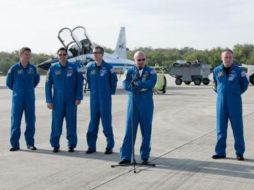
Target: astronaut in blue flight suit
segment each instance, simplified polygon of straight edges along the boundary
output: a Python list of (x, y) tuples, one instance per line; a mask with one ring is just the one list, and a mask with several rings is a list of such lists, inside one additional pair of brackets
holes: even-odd
[[(142, 143), (140, 149), (141, 159), (143, 160), (142, 164), (147, 164), (149, 159), (151, 147), (150, 146), (152, 126), (153, 112), (154, 108), (153, 99), (153, 89), (156, 83), (157, 77), (155, 70), (146, 65), (145, 64), (145, 53), (139, 51), (134, 54), (134, 59), (136, 66), (128, 70), (126, 78), (123, 82), (124, 89), (128, 91), (128, 97), (129, 95), (128, 104), (127, 117), (125, 134), (122, 146), (120, 152), (120, 160), (119, 164), (127, 164), (131, 163), (132, 149), (132, 131), (133, 133), (133, 143), (135, 144), (136, 135), (137, 131), (138, 123), (140, 126), (142, 137)], [(133, 131), (131, 130), (133, 126)]]
[(51, 66), (48, 72), (45, 88), (47, 107), (52, 110), (52, 121), (50, 141), (51, 145), (53, 148), (53, 152), (59, 152), (60, 146), (59, 142), (62, 131), (63, 119), (66, 118), (67, 138), (68, 142), (69, 152), (73, 152), (77, 144), (77, 107), (81, 102), (83, 98), (83, 77), (75, 63), (68, 62), (67, 57), (67, 50), (64, 48), (60, 48), (57, 52), (58, 57), (59, 61)]
[(243, 126), (242, 109), (242, 105), (241, 94), (247, 90), (248, 86), (248, 80), (244, 71), (238, 66), (233, 63), (233, 50), (227, 49), (222, 52), (221, 57), (223, 63), (215, 68), (213, 73), (215, 85), (215, 90), (217, 93), (217, 103), (216, 107), (217, 123), (217, 142), (215, 148), (215, 155), (212, 156), (213, 159), (220, 159), (226, 157), (226, 142), (227, 134), (228, 118), (231, 124), (235, 141), (234, 147), (236, 152), (236, 156), (238, 160), (244, 160), (245, 145), (244, 138)]
[(12, 147), (11, 147), (10, 151), (16, 151), (20, 149), (19, 141), (21, 133), (20, 127), (22, 118), (23, 110), (25, 113), (25, 119), (26, 123), (25, 138), (28, 149), (32, 150), (36, 150), (36, 147), (34, 145), (35, 123), (36, 118), (35, 113), (35, 88), (40, 81), (40, 77), (37, 71), (36, 67), (30, 64), (31, 53), (31, 49), (27, 47), (23, 47), (20, 51), (20, 62), (17, 63), (10, 68), (7, 75), (6, 84), (13, 92), (12, 101), (11, 124), (11, 135), (10, 142)]
[(117, 76), (114, 70), (110, 64), (106, 63), (103, 59), (104, 50), (101, 46), (96, 46), (93, 51), (95, 61), (90, 63), (87, 67), (87, 80), (90, 91), (90, 121), (87, 133), (87, 140), (88, 148), (86, 153), (89, 154), (96, 152), (96, 143), (100, 120), (101, 118), (103, 128), (103, 132), (106, 138), (107, 144), (106, 149), (104, 153), (107, 154), (112, 154), (113, 149), (114, 145), (114, 138), (112, 126), (112, 117), (111, 113), (112, 101), (111, 95), (115, 93), (117, 85)]

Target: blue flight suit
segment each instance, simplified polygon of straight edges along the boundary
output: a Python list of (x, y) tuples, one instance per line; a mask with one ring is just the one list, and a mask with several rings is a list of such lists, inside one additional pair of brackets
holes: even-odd
[(237, 65), (233, 64), (230, 69), (226, 73), (223, 63), (215, 68), (213, 73), (215, 84), (215, 90), (217, 93), (217, 102), (216, 106), (217, 124), (217, 143), (215, 149), (216, 155), (226, 156), (226, 143), (227, 133), (228, 119), (230, 120), (232, 128), (235, 141), (235, 145), (234, 145), (237, 157), (243, 155), (245, 150), (245, 145), (243, 131), (242, 106), (241, 94), (247, 90), (248, 86), (248, 80), (244, 71)]
[[(65, 116), (66, 122), (67, 133), (68, 147), (71, 148), (75, 148), (77, 144), (77, 106), (74, 101), (83, 99), (83, 77), (80, 72), (76, 64), (67, 61), (66, 66), (62, 66), (59, 62), (52, 65), (49, 69), (45, 88), (46, 96), (46, 103), (53, 103), (52, 117), (52, 121), (50, 141), (52, 147), (56, 148), (60, 148), (59, 142), (62, 131), (63, 120)], [(53, 95), (52, 92), (52, 85), (53, 87)]]
[(87, 80), (90, 91), (90, 121), (87, 133), (87, 142), (89, 149), (96, 151), (96, 144), (97, 136), (99, 128), (100, 118), (101, 118), (103, 128), (103, 132), (106, 138), (107, 142), (107, 147), (105, 148), (112, 150), (114, 146), (114, 138), (112, 126), (112, 116), (111, 112), (112, 102), (111, 95), (115, 93), (117, 85), (117, 76), (112, 66), (104, 61), (102, 61), (101, 66), (96, 66), (96, 62), (92, 62), (87, 65)]
[(141, 160), (147, 160), (149, 159), (151, 147), (150, 146), (152, 126), (153, 112), (154, 108), (153, 99), (153, 89), (156, 83), (157, 79), (156, 71), (148, 66), (144, 66), (143, 71), (141, 77), (138, 70), (136, 66), (128, 70), (126, 78), (123, 82), (124, 89), (128, 91), (128, 103), (127, 118), (125, 135), (121, 149), (120, 154), (121, 160), (127, 160), (131, 161), (132, 149), (132, 126), (133, 124), (134, 144), (135, 144), (136, 135), (137, 131), (138, 123), (140, 126), (142, 137), (142, 143), (140, 148)]
[(35, 112), (35, 94), (34, 90), (40, 80), (40, 77), (35, 66), (28, 64), (26, 68), (25, 68), (19, 63), (14, 64), (9, 70), (7, 75), (6, 84), (13, 92), (12, 101), (11, 124), (11, 135), (10, 142), (13, 148), (20, 148), (19, 140), (21, 133), (20, 127), (23, 111), (25, 111), (25, 117), (26, 125), (25, 136), (26, 142), (28, 146), (34, 146), (35, 123), (36, 119)]

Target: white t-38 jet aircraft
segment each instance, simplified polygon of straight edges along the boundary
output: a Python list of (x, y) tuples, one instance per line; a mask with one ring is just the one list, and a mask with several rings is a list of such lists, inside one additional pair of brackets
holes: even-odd
[[(81, 26), (78, 26), (72, 29), (65, 27), (61, 29), (58, 33), (58, 38), (61, 43), (68, 51), (68, 61), (77, 63), (82, 71), (83, 68), (85, 72), (85, 66), (90, 62), (94, 60), (94, 57), (92, 53), (92, 49), (97, 45), (91, 41), (86, 32), (85, 28)], [(117, 42), (116, 47), (113, 53), (109, 53), (105, 52), (103, 58), (107, 63), (112, 64), (113, 67), (118, 74), (122, 74), (127, 69), (134, 66), (134, 61), (127, 59), (126, 37), (125, 28), (121, 27)], [(43, 69), (48, 70), (52, 63), (58, 62), (58, 58), (53, 58), (43, 62), (38, 65), (38, 67)]]

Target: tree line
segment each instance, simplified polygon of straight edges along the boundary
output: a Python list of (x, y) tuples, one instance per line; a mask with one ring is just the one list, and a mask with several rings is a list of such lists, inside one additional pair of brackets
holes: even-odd
[[(149, 65), (153, 65), (158, 64), (158, 65), (168, 67), (176, 62), (176, 60), (184, 60), (192, 62), (190, 61), (198, 60), (204, 63), (210, 64), (212, 68), (221, 63), (221, 61), (220, 57), (221, 53), (225, 48), (218, 47), (210, 50), (207, 49), (203, 50), (199, 50), (192, 48), (187, 47), (180, 49), (173, 48), (163, 49), (154, 49), (150, 47), (146, 48), (138, 48), (138, 49), (143, 51), (146, 53), (147, 57), (147, 62)], [(233, 47), (234, 55), (235, 62), (242, 64), (254, 65), (254, 45), (248, 44), (238, 44)], [(128, 58), (132, 58), (135, 51), (136, 50), (132, 51), (129, 51)]]
[[(133, 58), (133, 55), (136, 50), (141, 50), (145, 52), (147, 56), (147, 63), (152, 66), (157, 65), (163, 66), (167, 68), (178, 60), (182, 60), (191, 61), (198, 60), (204, 63), (210, 64), (212, 68), (221, 63), (220, 56), (221, 52), (224, 48), (219, 47), (208, 50), (208, 49), (203, 50), (199, 50), (192, 48), (186, 47), (181, 49), (171, 48), (160, 48), (154, 49), (151, 47), (140, 47), (142, 48), (137, 48), (133, 50), (128, 50), (128, 58), (131, 59)], [(238, 44), (233, 47), (235, 62), (246, 64), (254, 64), (254, 45), (250, 44)], [(14, 51), (10, 53), (6, 52), (0, 52), (0, 73), (5, 76), (10, 66), (18, 61), (19, 59), (18, 51)], [(42, 53), (41, 53), (33, 53), (31, 62), (37, 65), (42, 62), (54, 56)], [(39, 70), (40, 74), (45, 74), (45, 71)], [(112, 50), (106, 47), (106, 51), (112, 52)]]
[[(6, 75), (10, 67), (18, 61), (19, 61), (19, 51), (14, 51), (10, 53), (8, 52), (0, 52), (0, 74), (2, 75)], [(37, 65), (42, 62), (52, 57), (52, 55), (42, 54), (44, 53), (39, 53), (37, 54), (33, 53), (32, 55), (31, 62), (36, 65)], [(47, 73), (44, 71), (40, 70), (38, 71), (42, 74)]]

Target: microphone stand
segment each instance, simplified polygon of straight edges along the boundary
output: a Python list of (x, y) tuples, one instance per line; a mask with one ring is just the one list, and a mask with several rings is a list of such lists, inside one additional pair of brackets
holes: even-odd
[(135, 154), (134, 139), (134, 91), (133, 89), (135, 80), (137, 79), (136, 77), (132, 77), (132, 80), (129, 86), (129, 87), (131, 90), (132, 101), (131, 104), (132, 109), (131, 122), (132, 140), (131, 138), (132, 142), (132, 162), (130, 163), (123, 164), (119, 164), (111, 165), (111, 168), (120, 167), (129, 166), (133, 166), (133, 172), (136, 173), (137, 173), (136, 168), (136, 166), (143, 166), (152, 167), (156, 167), (156, 164), (150, 163), (142, 164), (144, 163), (137, 163), (135, 158)]

